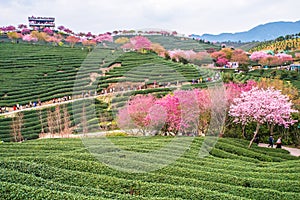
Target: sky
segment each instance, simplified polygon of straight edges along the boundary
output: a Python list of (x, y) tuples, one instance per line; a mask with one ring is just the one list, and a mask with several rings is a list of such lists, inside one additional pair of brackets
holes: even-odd
[(33, 16), (56, 17), (55, 26), (63, 25), (75, 32), (86, 32), (90, 31), (94, 34), (109, 32), (116, 30), (162, 29), (167, 30), (175, 30), (179, 33), (186, 34), (197, 34), (201, 35), (205, 33), (216, 34), (227, 32), (233, 33), (237, 32), (246, 31), (258, 25), (278, 21), (296, 21), (300, 20), (299, 10), (300, 4), (300, 0), (175, 0), (173, 1), (167, 0), (70, 0), (0, 0), (0, 27), (9, 25), (28, 24), (27, 16)]

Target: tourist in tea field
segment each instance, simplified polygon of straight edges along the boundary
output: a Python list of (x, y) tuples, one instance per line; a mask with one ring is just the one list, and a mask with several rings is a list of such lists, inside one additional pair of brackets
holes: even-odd
[(268, 147), (269, 147), (273, 148), (274, 140), (273, 136), (271, 134), (269, 138), (269, 143)]
[(279, 137), (276, 142), (276, 146), (277, 144), (276, 148), (281, 148), (282, 146), (282, 139), (283, 138)]

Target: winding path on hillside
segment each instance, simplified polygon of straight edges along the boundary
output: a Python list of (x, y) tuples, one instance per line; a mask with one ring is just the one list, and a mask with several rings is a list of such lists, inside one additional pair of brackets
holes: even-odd
[[(71, 100), (63, 101), (55, 103), (49, 103), (52, 101), (47, 102), (43, 102), (41, 106), (37, 106), (33, 107), (25, 108), (17, 110), (12, 110), (12, 106), (11, 108), (10, 106), (8, 112), (2, 113), (0, 113), (0, 116), (7, 116), (15, 114), (19, 112), (34, 110), (39, 110), (45, 108), (52, 107), (57, 105), (61, 105), (71, 103), (82, 100), (91, 99), (97, 99), (95, 98), (106, 96), (113, 95), (115, 96), (119, 94), (124, 94), (128, 92), (141, 91), (148, 90), (146, 89), (140, 89), (136, 90), (132, 90), (113, 92), (109, 92), (102, 94), (93, 95), (86, 97), (74, 98), (73, 96)], [(172, 88), (178, 89), (183, 85), (187, 85), (187, 83), (183, 83), (179, 85), (175, 85), (166, 88)], [(154, 87), (157, 88), (165, 88), (167, 87)]]
[[(282, 149), (284, 149), (290, 152), (291, 155), (296, 156), (300, 156), (300, 149), (294, 148), (283, 146), (282, 145)], [(261, 143), (260, 142), (258, 146), (260, 147), (269, 148), (271, 147), (268, 147), (268, 144)], [(277, 145), (274, 145), (274, 149), (276, 146)]]

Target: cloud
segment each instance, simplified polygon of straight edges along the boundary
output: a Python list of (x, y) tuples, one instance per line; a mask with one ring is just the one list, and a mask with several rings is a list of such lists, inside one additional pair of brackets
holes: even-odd
[(174, 30), (185, 34), (195, 33), (199, 34), (206, 33), (237, 32), (247, 30), (257, 25), (273, 21), (294, 21), (299, 20), (297, 10), (300, 6), (300, 2), (291, 0), (267, 0), (263, 1), (255, 0), (229, 0), (225, 1), (221, 0), (183, 0), (179, 1), (159, 0), (129, 0), (131, 1), (117, 0), (102, 1), (96, 0), (54, 0), (50, 1), (46, 0), (0, 0), (1, 9), (0, 16), (2, 20), (0, 26), (12, 24), (15, 25), (22, 23), (27, 23), (27, 17), (32, 15), (39, 16), (52, 16), (56, 17), (56, 24), (66, 26), (77, 32), (82, 31), (84, 32), (91, 31), (95, 33), (124, 29), (159, 28)]

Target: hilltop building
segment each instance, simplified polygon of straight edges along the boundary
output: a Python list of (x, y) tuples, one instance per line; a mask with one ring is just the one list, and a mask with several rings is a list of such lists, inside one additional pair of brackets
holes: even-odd
[(54, 20), (55, 22), (55, 18), (53, 17), (40, 17), (30, 16), (32, 17), (28, 17), (29, 24), (29, 28), (30, 27), (34, 29), (42, 29), (47, 27), (53, 29), (54, 29), (55, 25)]

